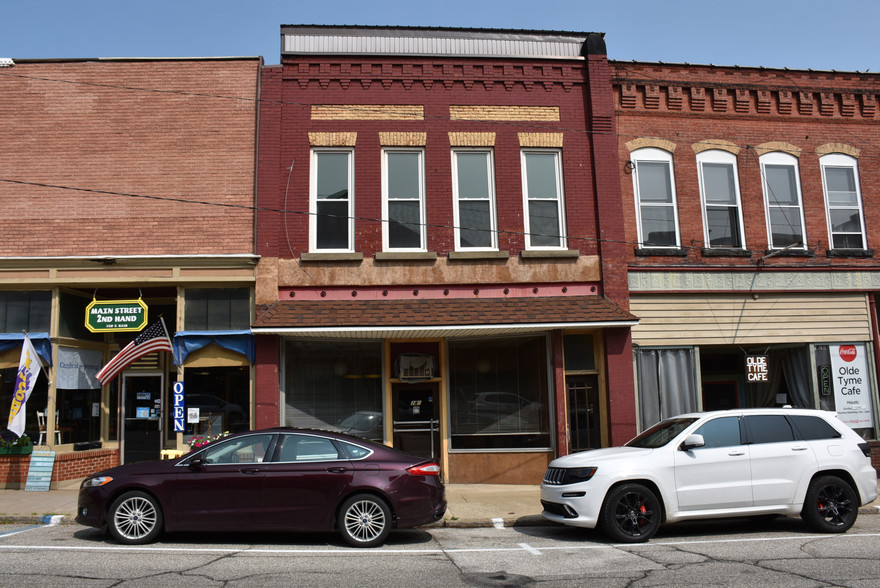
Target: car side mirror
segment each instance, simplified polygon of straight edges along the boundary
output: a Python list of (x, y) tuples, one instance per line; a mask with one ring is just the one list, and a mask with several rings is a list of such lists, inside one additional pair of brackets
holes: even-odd
[(684, 451), (688, 451), (692, 449), (705, 446), (705, 441), (703, 436), (698, 434), (690, 434), (684, 441), (680, 446), (680, 450)]
[(197, 457), (189, 462), (188, 466), (191, 471), (197, 471), (203, 469), (207, 462), (201, 457)]

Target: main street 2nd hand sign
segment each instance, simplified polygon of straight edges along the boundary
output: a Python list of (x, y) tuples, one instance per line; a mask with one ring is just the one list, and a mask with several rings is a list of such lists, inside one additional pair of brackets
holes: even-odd
[(94, 333), (99, 332), (140, 331), (145, 327), (147, 320), (147, 305), (140, 299), (135, 300), (93, 301), (86, 307), (85, 325), (88, 330)]

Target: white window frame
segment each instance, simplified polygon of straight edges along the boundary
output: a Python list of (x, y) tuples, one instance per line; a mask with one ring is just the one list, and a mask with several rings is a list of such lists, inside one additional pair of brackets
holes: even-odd
[[(498, 245), (496, 203), (494, 168), (494, 150), (484, 148), (453, 148), (452, 153), (452, 175), (454, 210), (454, 234), (456, 251), (498, 251)], [(482, 199), (466, 198), (460, 198), (460, 190), (458, 178), (458, 154), (474, 154), (477, 153), (486, 154), (487, 181), (489, 225), (487, 229), (489, 233), (489, 246), (462, 246), (461, 233), (462, 221), (460, 211), (461, 200), (477, 201)]]
[[(633, 180), (636, 210), (639, 248), (671, 249), (680, 247), (680, 232), (677, 205), (677, 195), (672, 154), (659, 148), (645, 147), (631, 152), (630, 157), (633, 164), (633, 170), (632, 174)], [(655, 206), (671, 207), (676, 242), (672, 245), (661, 245), (647, 244), (643, 229), (642, 215), (643, 216), (639, 182), (639, 166), (646, 163), (660, 163), (668, 166), (671, 202), (662, 205), (654, 203), (645, 206)]]
[[(744, 228), (740, 188), (738, 178), (737, 158), (734, 154), (723, 150), (711, 149), (697, 154), (698, 177), (701, 199), (704, 234), (704, 243), (706, 248), (737, 249), (745, 249), (745, 244)], [(706, 183), (704, 177), (704, 164), (724, 165), (732, 167), (734, 198), (734, 204), (709, 203), (706, 193)], [(736, 216), (737, 220), (736, 235), (740, 245), (724, 245), (712, 246), (709, 223), (709, 212), (710, 208), (736, 208)]]
[[(803, 198), (801, 187), (798, 159), (794, 156), (784, 152), (772, 152), (760, 156), (761, 177), (764, 196), (765, 215), (767, 226), (768, 249), (775, 250), (789, 249), (798, 250), (805, 250), (807, 241), (804, 213)], [(770, 196), (770, 190), (767, 180), (766, 168), (770, 165), (792, 167), (798, 204), (783, 206), (779, 205), (771, 205)], [(773, 242), (773, 229), (771, 213), (774, 209), (796, 209), (799, 217), (801, 229), (801, 245), (780, 245)]]
[[(863, 250), (867, 248), (864, 217), (864, 210), (861, 193), (857, 159), (844, 154), (834, 153), (820, 157), (820, 164), (822, 175), (823, 192), (825, 196), (827, 227), (828, 225), (829, 244), (828, 249), (835, 249), (833, 224), (831, 216), (832, 210), (847, 210), (858, 209), (860, 229), (859, 234), (863, 245), (859, 248)], [(840, 205), (832, 204), (832, 199), (829, 193), (826, 172), (827, 168), (845, 168), (850, 170), (853, 175), (856, 201), (856, 205)], [(841, 232), (842, 235), (853, 235), (855, 232)]]
[[(309, 210), (310, 214), (309, 235), (310, 251), (323, 253), (354, 252), (354, 230), (355, 226), (354, 217), (355, 194), (354, 189), (354, 149), (346, 148), (312, 148), (310, 159), (310, 203)], [(347, 182), (348, 186), (347, 211), (348, 218), (347, 225), (347, 239), (348, 247), (342, 248), (318, 248), (318, 200), (317, 196), (318, 182), (318, 161), (321, 154), (334, 154), (346, 154), (348, 158), (347, 171), (348, 175)]]
[[(421, 252), (426, 251), (426, 215), (425, 192), (425, 160), (423, 148), (401, 147), (388, 147), (382, 149), (382, 188), (383, 250), (387, 251), (412, 252)], [(419, 210), (418, 226), (419, 232), (419, 245), (415, 247), (393, 247), (390, 241), (391, 225), (389, 187), (390, 172), (388, 163), (389, 156), (394, 154), (415, 154), (418, 158), (418, 192), (414, 198), (395, 198), (394, 202), (418, 202)]]
[[(561, 149), (522, 149), (521, 154), (522, 184), (524, 208), (524, 225), (526, 236), (526, 250), (561, 250), (567, 248), (564, 194)], [(556, 196), (552, 198), (530, 195), (528, 188), (528, 170), (527, 161), (528, 155), (553, 155), (556, 186)], [(557, 221), (556, 227), (559, 242), (555, 245), (534, 245), (533, 241), (530, 205), (533, 202), (552, 202), (556, 204)], [(533, 235), (537, 238), (550, 235)]]

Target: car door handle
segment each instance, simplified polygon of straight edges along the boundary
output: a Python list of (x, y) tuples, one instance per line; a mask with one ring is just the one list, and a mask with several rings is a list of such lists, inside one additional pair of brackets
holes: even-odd
[(807, 447), (797, 446), (796, 447), (792, 447), (792, 451), (806, 451), (807, 449)]
[(732, 451), (727, 454), (730, 456), (741, 456), (745, 455), (745, 453), (741, 451)]
[(344, 467), (330, 467), (332, 468), (327, 468), (327, 471), (331, 473), (345, 473), (348, 469)]
[(256, 475), (261, 472), (261, 470), (257, 468), (242, 468), (239, 470), (241, 474)]

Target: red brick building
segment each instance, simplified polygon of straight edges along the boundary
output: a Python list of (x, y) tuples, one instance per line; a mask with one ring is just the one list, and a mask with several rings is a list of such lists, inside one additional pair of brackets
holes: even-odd
[(631, 311), (641, 319), (634, 331), (640, 427), (685, 410), (784, 405), (832, 409), (867, 438), (878, 438), (876, 293), (880, 287), (880, 271), (874, 251), (880, 238), (880, 197), (874, 187), (880, 183), (880, 146), (877, 74), (805, 71), (647, 63), (612, 62), (624, 212), (628, 219), (626, 239)]
[(604, 40), (598, 34), (462, 29), (282, 26), (282, 64), (263, 69), (260, 126), (256, 286), (257, 425), (336, 427), (379, 440), (409, 452), (438, 456), (450, 481), (514, 483), (539, 480), (550, 458), (570, 451), (623, 442), (635, 433), (629, 330), (636, 320), (628, 311), (619, 174), (615, 158), (614, 112)]
[[(195, 432), (252, 427), (252, 353), (248, 349), (255, 271), (253, 207), (260, 58), (233, 59), (16, 60), (13, 66), (0, 68), (0, 106), (4, 112), (0, 133), (0, 195), (3, 204), (0, 269), (0, 417), (6, 423), (25, 330), (41, 355), (45, 368), (27, 405), (26, 431), (33, 440), (57, 451), (55, 479), (75, 478), (118, 461), (160, 456), (160, 450), (177, 448)], [(142, 301), (150, 323), (162, 315), (178, 349), (179, 366), (167, 352), (144, 357), (105, 387), (93, 376), (136, 332), (91, 332), (85, 325), (86, 307), (94, 300)], [(171, 387), (176, 380), (184, 383), (195, 407), (202, 397), (200, 421), (174, 432)]]

